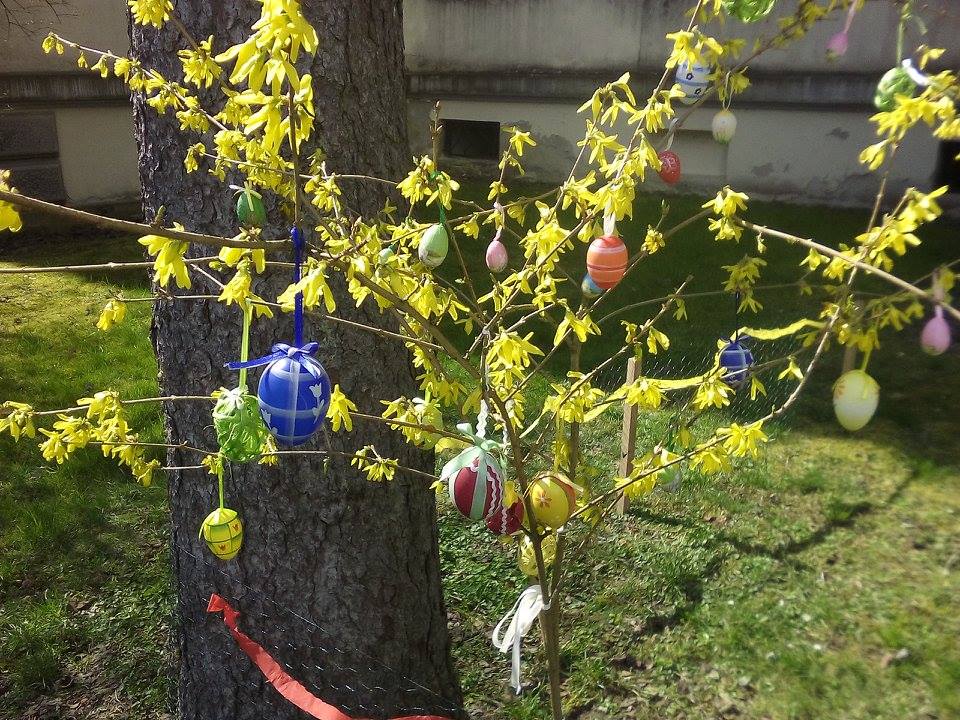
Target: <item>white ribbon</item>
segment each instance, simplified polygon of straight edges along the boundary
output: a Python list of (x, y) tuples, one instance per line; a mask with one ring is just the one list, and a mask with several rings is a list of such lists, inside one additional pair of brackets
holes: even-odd
[[(493, 630), (492, 637), (494, 646), (503, 653), (512, 652), (511, 685), (518, 695), (521, 691), (520, 673), (521, 659), (521, 647), (522, 639), (529, 630), (540, 613), (547, 608), (544, 604), (540, 584), (534, 584), (527, 588), (521, 593), (513, 607), (504, 616)], [(505, 632), (501, 635), (501, 629), (507, 624)]]
[(930, 85), (932, 81), (930, 77), (919, 70), (914, 66), (911, 59), (907, 58), (902, 61), (901, 66), (906, 72), (913, 82), (919, 86), (926, 87)]

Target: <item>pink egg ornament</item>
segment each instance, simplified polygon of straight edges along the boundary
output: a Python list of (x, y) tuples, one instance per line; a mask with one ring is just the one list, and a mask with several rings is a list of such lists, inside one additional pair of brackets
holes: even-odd
[(500, 241), (499, 237), (495, 237), (489, 244), (486, 250), (485, 258), (486, 264), (489, 270), (494, 273), (500, 273), (506, 268), (509, 260), (506, 246)]
[(950, 326), (944, 317), (942, 307), (935, 307), (934, 315), (924, 326), (921, 336), (921, 346), (926, 353), (933, 356), (941, 355), (950, 347), (952, 339)]

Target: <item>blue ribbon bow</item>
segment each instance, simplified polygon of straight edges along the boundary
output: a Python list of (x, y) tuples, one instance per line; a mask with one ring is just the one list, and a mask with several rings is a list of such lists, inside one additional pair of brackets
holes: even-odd
[(237, 370), (265, 365), (276, 360), (284, 357), (288, 357), (296, 361), (302, 361), (302, 358), (315, 355), (319, 347), (319, 342), (310, 342), (300, 346), (294, 346), (284, 343), (280, 343), (274, 344), (271, 348), (271, 353), (262, 357), (244, 362), (239, 361), (229, 362), (224, 366), (232, 370)]

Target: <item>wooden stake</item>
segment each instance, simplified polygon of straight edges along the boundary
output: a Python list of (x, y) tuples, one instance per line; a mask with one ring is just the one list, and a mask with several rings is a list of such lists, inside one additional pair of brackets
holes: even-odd
[[(628, 477), (635, 454), (636, 444), (636, 426), (638, 414), (638, 406), (625, 403), (624, 407), (621, 450), (618, 472), (620, 477)], [(631, 357), (627, 362), (626, 383), (630, 384), (636, 381), (639, 375), (639, 364), (636, 357)], [(629, 509), (629, 500), (625, 493), (621, 493), (616, 506), (616, 513), (623, 514)]]

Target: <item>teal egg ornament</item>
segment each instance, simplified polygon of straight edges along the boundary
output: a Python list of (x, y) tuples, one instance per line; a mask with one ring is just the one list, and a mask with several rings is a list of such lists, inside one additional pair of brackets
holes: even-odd
[(424, 265), (431, 268), (437, 268), (444, 260), (449, 250), (449, 238), (446, 229), (442, 223), (430, 225), (421, 237), (418, 249), (419, 258)]

